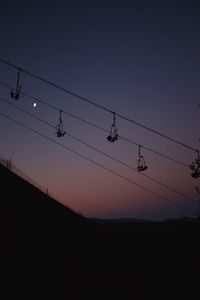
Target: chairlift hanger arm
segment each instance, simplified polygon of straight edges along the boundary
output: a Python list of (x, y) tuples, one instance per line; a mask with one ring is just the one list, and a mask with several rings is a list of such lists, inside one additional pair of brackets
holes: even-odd
[(23, 95), (21, 95), (21, 91), (22, 85), (20, 85), (20, 76), (21, 70), (22, 69), (18, 68), (17, 76), (17, 80), (15, 89), (11, 90), (10, 94), (13, 99), (17, 100), (21, 97), (23, 97)]
[(19, 86), (20, 76), (21, 72), (21, 68), (18, 68), (17, 79), (17, 89)]

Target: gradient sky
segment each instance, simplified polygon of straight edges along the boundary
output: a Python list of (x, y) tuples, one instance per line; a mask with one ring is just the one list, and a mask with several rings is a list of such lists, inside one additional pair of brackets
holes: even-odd
[[(0, 19), (1, 37), (0, 57), (27, 70), (62, 86), (145, 125), (190, 145), (195, 148), (199, 148), (199, 133), (200, 55), (200, 8), (197, 1), (10, 1), (1, 1)], [(48, 188), (54, 195), (68, 206), (86, 216), (110, 218), (123, 217), (143, 218), (158, 220), (189, 215), (171, 204), (121, 179), (15, 124), (1, 116), (0, 121), (1, 155), (11, 158), (18, 167), (41, 185)], [(199, 211), (199, 206), (148, 180), (137, 173), (127, 169), (66, 136), (58, 140), (53, 129), (8, 105), (0, 102), (0, 111), (14, 118), (113, 170), (195, 212)], [(112, 123), (112, 115), (77, 99), (22, 73), (21, 80), (24, 91), (89, 121), (109, 129)], [(67, 132), (134, 167), (137, 165), (138, 147), (121, 140), (113, 144), (107, 142), (105, 133), (63, 114), (64, 125)], [(199, 185), (199, 179), (192, 179), (190, 169), (160, 157), (146, 150), (141, 149), (148, 165), (147, 175), (151, 176), (197, 200), (198, 196), (194, 186)], [(116, 122), (119, 134), (145, 146), (182, 161), (189, 165), (195, 157), (195, 153), (123, 120), (117, 117)], [(0, 96), (56, 126), (58, 118), (58, 112), (38, 103), (37, 107), (33, 108), (33, 101), (25, 97), (17, 103), (10, 98), (8, 89), (0, 85)], [(0, 80), (12, 86), (16, 85), (16, 71), (0, 62)]]

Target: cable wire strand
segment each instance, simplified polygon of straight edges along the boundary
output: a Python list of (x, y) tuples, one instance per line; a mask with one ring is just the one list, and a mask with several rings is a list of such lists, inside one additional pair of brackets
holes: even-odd
[[(118, 138), (123, 140), (134, 145), (138, 146), (142, 146), (142, 148), (153, 153), (171, 161), (172, 161), (187, 168), (190, 166), (183, 162), (173, 158), (169, 156), (154, 150), (125, 137), (118, 135)], [(79, 117), (78, 116), (66, 111), (62, 109), (63, 113), (86, 124), (102, 131), (108, 133), (110, 133), (110, 131), (98, 125)], [(58, 107), (48, 103), (45, 101), (37, 97), (35, 97), (23, 91), (22, 93), (29, 98), (39, 102), (46, 106), (50, 107), (55, 110), (60, 111), (61, 109), (61, 108)], [(1, 81), (0, 80), (0, 84), (5, 87), (11, 89), (12, 89), (12, 86), (8, 85), (5, 83)]]
[(109, 168), (82, 154), (58, 142), (57, 142), (43, 134), (28, 126), (12, 118), (5, 114), (0, 112), (0, 115), (10, 120), (36, 134), (53, 143), (69, 151), (78, 156), (107, 171), (117, 176), (134, 185), (144, 190), (149, 193), (150, 193), (159, 198), (165, 201), (170, 203), (180, 209), (194, 216), (198, 216), (195, 213), (181, 205), (171, 200), (166, 197), (147, 188), (137, 183), (125, 176)]
[[(102, 105), (98, 104), (92, 100), (88, 98), (84, 97), (61, 86), (48, 80), (36, 75), (29, 71), (15, 65), (5, 60), (1, 59), (0, 58), (0, 62), (1, 62), (11, 67), (16, 69), (20, 69), (21, 71), (22, 72), (34, 78), (47, 84), (64, 92), (79, 99), (92, 105), (100, 109), (113, 114), (114, 111)], [(152, 129), (149, 127), (145, 125), (116, 112), (115, 111), (115, 115), (123, 119), (140, 127), (164, 138), (179, 145), (184, 147), (197, 153), (199, 153), (199, 150), (192, 147), (176, 139), (172, 138), (167, 135), (162, 133), (159, 131)]]
[[(79, 138), (75, 137), (75, 136), (68, 133), (67, 134), (68, 136), (73, 139), (86, 146), (103, 155), (109, 158), (114, 161), (115, 161), (124, 166), (132, 170), (138, 174), (145, 177), (154, 182), (177, 194), (180, 196), (184, 197), (185, 199), (189, 200), (198, 205), (199, 205), (199, 202), (194, 199), (175, 189), (153, 177), (139, 172), (134, 168), (128, 164), (120, 160), (93, 146), (88, 143), (87, 143)], [(25, 110), (20, 108), (16, 105), (0, 97), (0, 101), (1, 101), (9, 105), (14, 107), (19, 110), (22, 111), (27, 114), (45, 124), (51, 127), (56, 129), (56, 126), (54, 126), (48, 122), (47, 122), (44, 120), (39, 118)]]

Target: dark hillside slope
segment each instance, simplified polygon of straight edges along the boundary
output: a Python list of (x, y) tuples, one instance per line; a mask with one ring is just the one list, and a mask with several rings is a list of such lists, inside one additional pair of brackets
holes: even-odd
[(91, 241), (95, 238), (96, 226), (89, 220), (79, 215), (42, 192), (4, 167), (0, 165), (1, 194), (0, 197), (0, 212), (1, 256), (6, 270), (5, 274), (10, 278), (15, 277), (17, 272), (18, 278), (32, 275), (34, 271), (38, 272), (37, 276), (41, 275), (43, 271), (48, 276), (49, 270), (60, 269), (59, 273), (64, 270), (68, 272), (80, 270), (84, 269), (85, 256), (88, 252), (88, 243), (93, 244)]
[(40, 191), (4, 167), (0, 165), (0, 184), (1, 188), (0, 205), (0, 271), (5, 282), (9, 287), (6, 291), (7, 297), (3, 296), (2, 299), (19, 299), (24, 293), (26, 299), (78, 299), (81, 295), (82, 299), (91, 295), (93, 299), (112, 299), (117, 296), (123, 299), (149, 299), (158, 294), (159, 299), (175, 299), (175, 292), (177, 296), (176, 299), (196, 299), (196, 293), (199, 289), (200, 273), (200, 220), (184, 220), (170, 221), (161, 223), (132, 221), (115, 222), (91, 221), (77, 214)]
[(12, 215), (13, 213), (13, 220), (17, 217), (18, 223), (23, 220), (27, 222), (27, 224), (34, 224), (34, 230), (36, 230), (38, 226), (42, 225), (45, 226), (50, 226), (50, 230), (58, 229), (59, 226), (67, 225), (71, 225), (78, 226), (81, 224), (90, 224), (89, 220), (77, 214), (54, 199), (45, 194), (35, 187), (20, 177), (11, 172), (6, 168), (0, 165), (1, 191), (1, 197), (3, 198), (1, 202), (1, 209)]

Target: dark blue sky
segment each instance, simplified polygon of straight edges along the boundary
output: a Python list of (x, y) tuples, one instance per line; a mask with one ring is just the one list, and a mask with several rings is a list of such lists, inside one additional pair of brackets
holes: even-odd
[[(2, 1), (0, 16), (1, 46), (0, 57), (71, 90), (113, 110), (166, 134), (199, 149), (199, 127), (200, 61), (199, 57), (200, 49), (200, 9), (198, 1)], [(0, 122), (1, 154), (12, 158), (18, 166), (42, 185), (47, 187), (60, 199), (73, 208), (89, 216), (114, 217), (140, 217), (156, 219), (186, 215), (182, 211), (114, 176), (67, 152), (1, 117)], [(23, 90), (50, 103), (99, 125), (109, 129), (112, 122), (111, 115), (48, 86), (22, 73)], [(65, 116), (64, 123), (68, 132), (79, 138), (135, 167), (137, 163), (138, 148), (121, 140), (113, 146), (108, 143), (105, 134)], [(149, 166), (147, 174), (162, 181), (194, 198), (198, 198), (195, 188), (199, 181), (190, 177), (190, 170), (143, 150)], [(117, 119), (117, 125), (120, 134), (141, 144), (181, 160), (188, 164), (194, 159), (195, 153), (152, 134), (121, 119)], [(196, 212), (199, 207), (148, 181), (138, 174), (126, 169), (73, 141), (66, 136), (61, 142), (114, 170)], [(56, 140), (53, 130), (5, 104), (0, 103), (0, 110)], [(39, 104), (35, 110), (30, 100), (25, 97), (16, 105), (56, 125), (59, 113)], [(12, 85), (16, 83), (16, 71), (0, 63), (0, 80)], [(1, 97), (10, 100), (9, 91), (1, 86)]]

